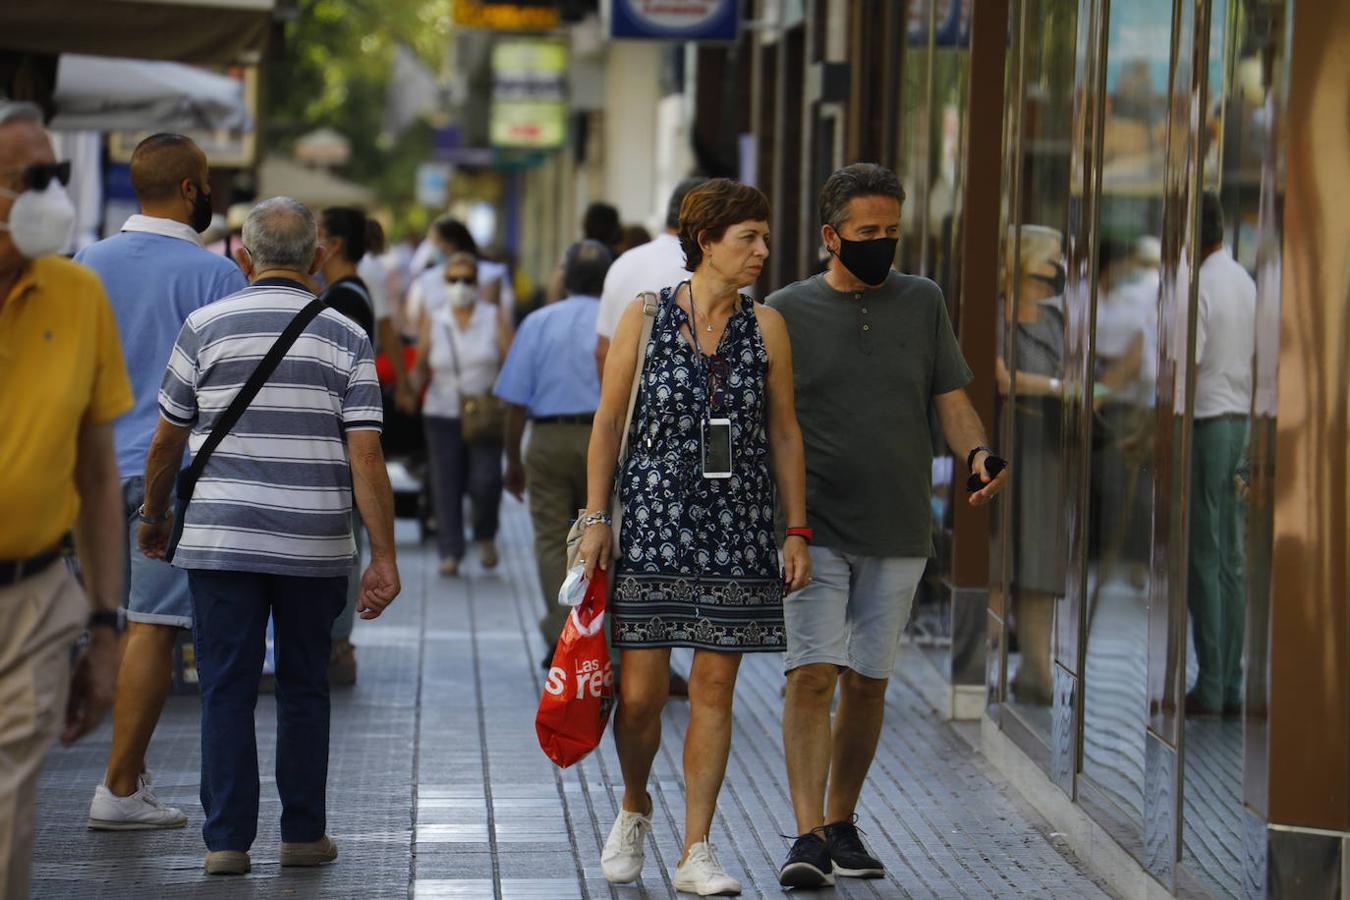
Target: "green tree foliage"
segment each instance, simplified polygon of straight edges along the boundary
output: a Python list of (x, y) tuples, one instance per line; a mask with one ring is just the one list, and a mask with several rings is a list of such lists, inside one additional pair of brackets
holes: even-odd
[(351, 160), (338, 174), (373, 189), (399, 214), (412, 205), (415, 167), (431, 155), (431, 127), (423, 121), (395, 138), (384, 134), (386, 97), (396, 46), (406, 45), (432, 72), (443, 72), (452, 25), (448, 0), (298, 0), (298, 15), (284, 26), (284, 46), (266, 65), (266, 114), (264, 118), (264, 146), (288, 153), (298, 137), (321, 126), (333, 129), (351, 141)]

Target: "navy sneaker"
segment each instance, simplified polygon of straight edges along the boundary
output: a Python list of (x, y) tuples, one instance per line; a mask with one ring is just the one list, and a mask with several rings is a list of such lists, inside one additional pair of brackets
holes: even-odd
[(817, 888), (835, 885), (832, 860), (825, 841), (817, 833), (809, 833), (796, 838), (787, 859), (779, 872), (779, 882), (783, 887), (806, 888)]
[(825, 825), (825, 831), (827, 848), (836, 874), (843, 877), (862, 878), (882, 878), (886, 875), (884, 865), (872, 855), (864, 843), (856, 826), (856, 815), (853, 821), (844, 821)]

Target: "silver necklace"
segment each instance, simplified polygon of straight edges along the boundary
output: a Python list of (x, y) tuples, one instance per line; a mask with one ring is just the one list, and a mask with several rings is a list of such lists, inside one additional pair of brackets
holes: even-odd
[[(689, 301), (691, 309), (694, 313), (694, 318), (697, 319), (697, 305), (693, 296), (692, 280), (688, 282), (689, 286)], [(705, 326), (705, 331), (710, 334), (715, 333), (715, 327), (711, 320), (711, 314), (705, 314), (705, 318), (708, 320)]]

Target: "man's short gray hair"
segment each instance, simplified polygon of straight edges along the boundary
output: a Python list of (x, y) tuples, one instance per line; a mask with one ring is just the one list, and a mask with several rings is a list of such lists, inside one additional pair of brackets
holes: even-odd
[(564, 289), (571, 295), (599, 297), (602, 292), (606, 275), (611, 265), (613, 257), (609, 247), (595, 240), (587, 239), (572, 244), (564, 255)]
[(15, 101), (0, 99), (0, 125), (13, 121), (29, 121), (42, 125), (44, 121), (43, 113), (40, 107), (33, 103), (22, 101)]
[(903, 206), (905, 194), (893, 170), (874, 163), (856, 163), (835, 171), (827, 180), (821, 191), (819, 203), (819, 213), (823, 225), (828, 225), (837, 230), (847, 221), (849, 202), (857, 197), (880, 196), (892, 198)]
[(242, 242), (251, 257), (256, 271), (275, 268), (307, 271), (313, 260), (317, 242), (316, 220), (310, 210), (300, 202), (288, 197), (274, 197), (258, 203), (249, 213), (242, 230)]

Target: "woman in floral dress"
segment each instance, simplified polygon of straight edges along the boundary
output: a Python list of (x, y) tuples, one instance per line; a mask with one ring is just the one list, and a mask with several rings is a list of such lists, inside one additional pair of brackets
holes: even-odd
[[(685, 745), (686, 821), (684, 853), (674, 877), (675, 889), (707, 895), (740, 893), (740, 884), (723, 869), (707, 840), (730, 749), (732, 696), (742, 653), (785, 649), (782, 597), (810, 580), (803, 445), (795, 416), (789, 339), (781, 316), (738, 292), (758, 278), (768, 254), (768, 199), (753, 187), (718, 178), (690, 192), (681, 209), (680, 237), (691, 279), (661, 291), (633, 417), (629, 455), (620, 469), (617, 460), (643, 322), (642, 302), (632, 304), (619, 324), (608, 356), (590, 445), (587, 526), (580, 554), (589, 569), (609, 566), (613, 534), (605, 512), (616, 483), (624, 511), (610, 604), (614, 644), (621, 652), (620, 698), (614, 733), (625, 780), (623, 806), (602, 854), (602, 871), (611, 882), (626, 883), (639, 878), (652, 807), (646, 786), (660, 742), (661, 712), (667, 696), (670, 647), (695, 649), (689, 687), (691, 714)], [(704, 434), (730, 419), (730, 477), (713, 477), (704, 460)], [(780, 560), (774, 526), (775, 489), (790, 526)]]

